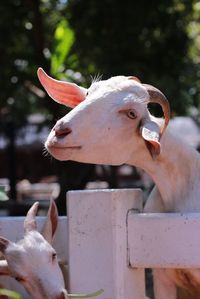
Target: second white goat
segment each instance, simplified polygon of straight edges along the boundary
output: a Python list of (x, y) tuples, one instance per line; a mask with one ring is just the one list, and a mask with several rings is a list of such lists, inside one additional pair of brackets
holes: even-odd
[(24, 223), (25, 235), (23, 239), (16, 243), (9, 240), (3, 237), (0, 237), (0, 250), (3, 254), (5, 260), (0, 260), (0, 275), (7, 275), (13, 277), (21, 284), (22, 284), (33, 299), (63, 299), (68, 298), (65, 288), (63, 276), (59, 265), (55, 250), (51, 245), (56, 230), (58, 219), (57, 211), (55, 203), (52, 200), (51, 202), (46, 220), (42, 230), (42, 235), (37, 230), (37, 226), (35, 217), (38, 209), (38, 202), (35, 203), (30, 209), (25, 219)]

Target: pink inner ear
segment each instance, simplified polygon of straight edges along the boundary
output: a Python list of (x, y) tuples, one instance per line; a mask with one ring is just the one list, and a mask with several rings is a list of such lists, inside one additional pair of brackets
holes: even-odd
[(156, 141), (150, 140), (145, 140), (147, 148), (148, 148), (150, 152), (152, 157), (155, 158), (160, 154), (160, 143)]
[(56, 80), (47, 75), (42, 68), (38, 68), (38, 78), (50, 97), (54, 100), (59, 103), (67, 106), (73, 108), (76, 106), (86, 98), (84, 97), (86, 97), (84, 88), (82, 88), (75, 84)]
[(147, 120), (141, 127), (140, 130), (142, 138), (144, 139), (147, 147), (153, 159), (155, 159), (160, 153), (160, 129), (158, 125), (155, 122)]
[(47, 217), (42, 230), (42, 234), (45, 239), (51, 244), (55, 234), (58, 222), (58, 213), (56, 205), (54, 201), (52, 199), (50, 202), (50, 206), (48, 212)]

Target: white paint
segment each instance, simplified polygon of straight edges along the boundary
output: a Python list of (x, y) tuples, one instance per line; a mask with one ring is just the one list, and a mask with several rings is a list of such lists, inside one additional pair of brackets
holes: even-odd
[(100, 289), (104, 289), (104, 293), (97, 299), (145, 299), (144, 277), (144, 273), (143, 269), (129, 269), (127, 262), (127, 238), (126, 219), (130, 209), (142, 210), (142, 195), (140, 190), (132, 190), (108, 190), (68, 192), (68, 233), (69, 255), (69, 262), (70, 292), (83, 293), (88, 293)]
[(200, 243), (200, 236), (199, 232), (200, 226), (200, 213), (189, 213), (185, 214), (175, 213), (167, 213), (139, 214), (129, 213), (128, 220), (128, 231), (130, 232), (128, 235), (128, 246), (130, 249), (130, 263), (132, 267), (147, 268), (195, 268), (200, 267), (200, 257), (199, 253)]

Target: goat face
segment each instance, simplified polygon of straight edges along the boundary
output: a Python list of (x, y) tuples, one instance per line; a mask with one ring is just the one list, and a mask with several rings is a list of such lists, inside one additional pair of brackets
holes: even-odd
[(51, 245), (52, 239), (56, 229), (57, 221), (57, 211), (55, 205), (52, 201), (49, 211), (43, 230), (43, 235), (36, 230), (36, 225), (35, 216), (38, 204), (37, 203), (33, 205), (26, 217), (24, 226), (25, 230), (25, 237), (17, 243), (8, 240), (0, 236), (0, 248), (5, 260), (0, 262), (0, 273), (3, 275), (8, 275), (14, 278), (21, 283), (33, 299), (64, 299), (67, 292), (65, 291), (63, 275), (59, 267), (55, 251)]
[[(131, 157), (136, 156), (139, 151), (144, 147), (144, 142), (148, 143), (148, 148), (152, 156), (158, 155), (159, 151), (160, 128), (149, 113), (147, 107), (147, 103), (151, 100), (151, 96), (146, 85), (142, 84), (134, 77), (117, 76), (104, 81), (94, 82), (88, 90), (81, 88), (74, 84), (55, 80), (46, 75), (42, 69), (39, 69), (38, 73), (40, 81), (52, 98), (58, 102), (67, 106), (74, 108), (71, 112), (58, 121), (50, 133), (45, 145), (50, 154), (59, 160), (72, 160), (80, 162), (119, 165), (128, 162)], [(162, 106), (165, 116), (169, 114), (169, 108), (166, 104), (167, 102), (162, 94), (156, 89), (152, 87), (154, 92), (154, 96), (158, 101), (158, 94), (165, 104)]]
[(26, 235), (24, 239), (19, 243), (16, 244), (11, 242), (8, 246), (4, 254), (5, 259), (7, 260), (8, 266), (10, 270), (11, 276), (21, 283), (32, 297), (36, 299), (49, 298), (64, 298), (64, 283), (62, 274), (58, 264), (56, 255), (55, 251), (48, 242), (44, 239), (42, 235), (36, 231), (33, 231)]

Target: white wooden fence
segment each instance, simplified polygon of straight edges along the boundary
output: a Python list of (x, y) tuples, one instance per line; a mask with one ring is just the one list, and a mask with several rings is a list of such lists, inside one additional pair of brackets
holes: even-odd
[[(142, 190), (123, 189), (121, 190), (108, 190), (74, 191), (68, 193), (68, 217), (60, 217), (54, 245), (59, 256), (62, 260), (62, 265), (65, 271), (65, 277), (68, 282), (68, 290), (72, 293), (88, 293), (104, 288), (104, 293), (97, 298), (101, 299), (145, 299), (145, 289), (144, 268), (151, 267), (157, 268), (166, 267), (175, 268), (200, 267), (200, 256), (199, 252), (200, 244), (200, 213), (178, 214), (142, 214)], [(23, 219), (19, 217), (15, 218), (3, 218), (0, 222), (0, 234), (15, 241), (23, 236)], [(38, 219), (40, 226), (45, 219)], [(23, 298), (29, 298), (25, 294)], [(9, 224), (14, 222), (14, 226)]]

